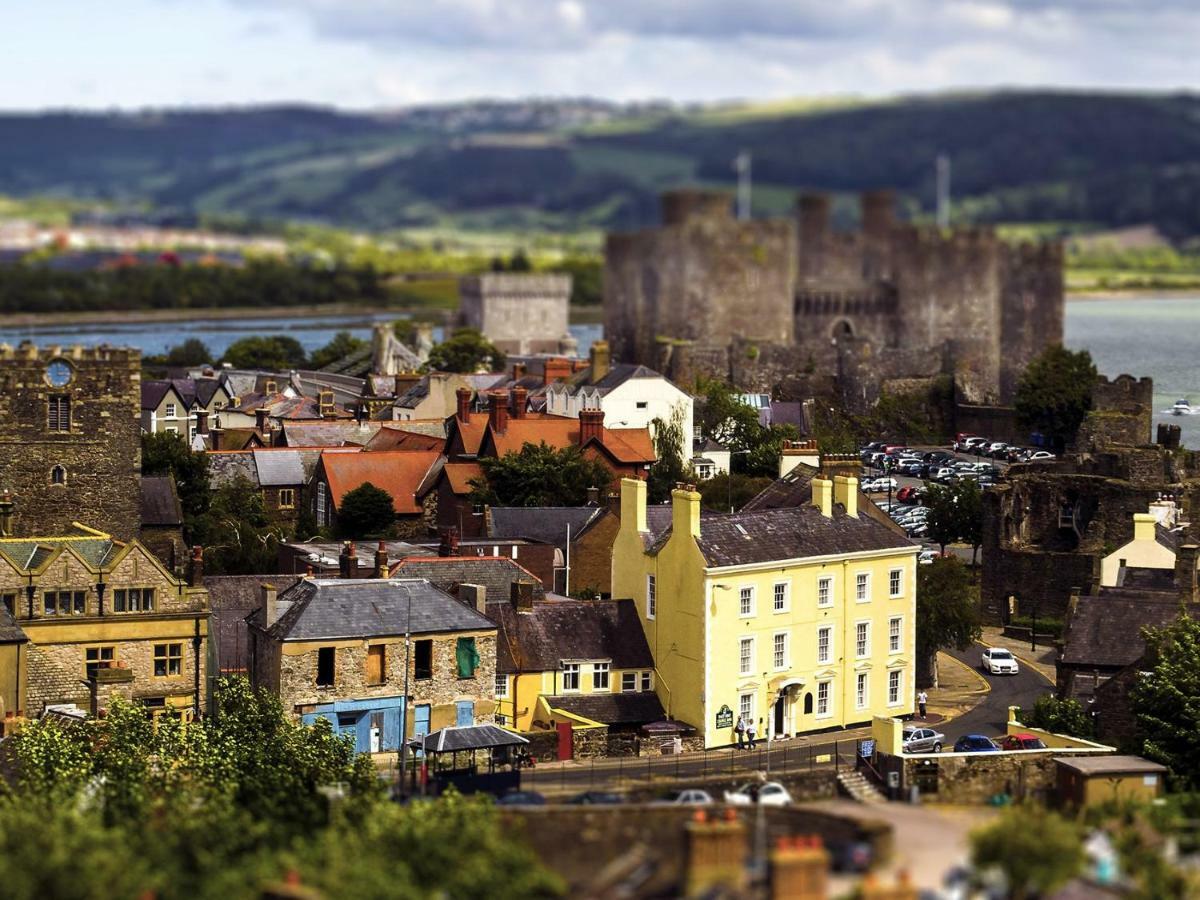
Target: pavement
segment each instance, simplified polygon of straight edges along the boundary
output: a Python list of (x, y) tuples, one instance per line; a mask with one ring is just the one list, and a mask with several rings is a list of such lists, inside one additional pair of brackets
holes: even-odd
[(982, 643), (986, 645), (1008, 649), (1023, 664), (1034, 668), (1053, 684), (1056, 680), (1057, 674), (1056, 669), (1057, 649), (1051, 645), (1039, 644), (1032, 649), (1029, 641), (1005, 636), (999, 626), (988, 626), (983, 628)]

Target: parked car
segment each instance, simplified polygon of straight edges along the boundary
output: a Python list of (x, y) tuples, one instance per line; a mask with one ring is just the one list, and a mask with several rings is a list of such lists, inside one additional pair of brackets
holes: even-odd
[(931, 564), (939, 555), (938, 551), (930, 549), (923, 549), (918, 556), (918, 564)]
[(961, 737), (954, 743), (954, 752), (958, 753), (975, 752), (995, 752), (999, 750), (996, 744), (989, 738), (980, 734), (969, 734)]
[(940, 752), (945, 740), (945, 735), (930, 728), (909, 727), (904, 729), (902, 737), (902, 748), (905, 753), (926, 753), (931, 752), (936, 753)]
[(793, 801), (790, 794), (784, 786), (776, 782), (750, 782), (740, 786), (733, 791), (725, 791), (724, 796), (725, 802), (732, 805), (752, 805), (756, 803), (767, 806), (784, 806), (791, 805)]
[(546, 800), (544, 796), (536, 791), (526, 790), (514, 790), (502, 796), (496, 801), (498, 805), (507, 806), (542, 806), (546, 804)]
[(984, 437), (972, 437), (966, 439), (958, 449), (961, 452), (969, 453), (982, 452), (982, 447), (990, 443), (989, 439)]
[(684, 789), (669, 792), (663, 796), (659, 803), (669, 805), (705, 805), (714, 803), (712, 796), (706, 791), (701, 789)]
[(931, 478), (935, 481), (946, 483), (948, 479), (952, 478), (956, 473), (955, 469), (950, 467), (941, 467), (934, 472)]
[(1046, 749), (1046, 744), (1039, 738), (1034, 735), (1025, 733), (1007, 735), (1000, 744), (1002, 750), (1025, 750)]
[(583, 792), (571, 798), (565, 802), (574, 805), (613, 805), (623, 803), (625, 798), (619, 793), (593, 790)]
[(988, 647), (983, 652), (981, 658), (981, 667), (984, 671), (994, 675), (1008, 674), (1016, 675), (1019, 670), (1017, 660), (1009, 650), (996, 647)]
[(903, 474), (915, 477), (918, 475), (922, 467), (922, 463), (918, 460), (913, 458), (905, 458), (898, 463), (897, 470)]
[(1031, 462), (1052, 460), (1055, 459), (1054, 454), (1044, 450), (1034, 451), (1027, 459)]
[(904, 504), (918, 504), (920, 501), (920, 489), (913, 486), (906, 486), (900, 488), (895, 496), (897, 501)]
[(968, 441), (979, 441), (984, 439), (977, 436), (964, 433), (960, 433), (956, 438), (953, 444), (953, 450), (964, 453), (968, 446)]
[(1006, 452), (1008, 448), (1008, 444), (1006, 442), (998, 441), (990, 444), (986, 447), (985, 454), (994, 458), (997, 458), (999, 454)]

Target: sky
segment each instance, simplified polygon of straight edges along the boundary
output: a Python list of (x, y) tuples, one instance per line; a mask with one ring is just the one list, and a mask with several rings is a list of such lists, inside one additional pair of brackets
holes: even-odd
[(1005, 86), (1173, 90), (1200, 88), (1200, 18), (1191, 0), (415, 0), (8, 0), (0, 29), (0, 109), (87, 108), (92, 109), (233, 105), (299, 101), (355, 109), (377, 109), (478, 98), (589, 96), (622, 101), (664, 99), (680, 102), (857, 95), (868, 96)]

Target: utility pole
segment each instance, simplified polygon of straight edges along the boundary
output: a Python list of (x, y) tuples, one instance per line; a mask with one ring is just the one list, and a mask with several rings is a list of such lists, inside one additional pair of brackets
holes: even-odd
[(951, 161), (949, 156), (944, 153), (939, 153), (936, 159), (936, 216), (938, 228), (945, 229), (950, 226)]
[(751, 200), (752, 158), (750, 152), (742, 149), (738, 154), (733, 163), (734, 170), (737, 174), (737, 219), (742, 220), (749, 220), (751, 216)]

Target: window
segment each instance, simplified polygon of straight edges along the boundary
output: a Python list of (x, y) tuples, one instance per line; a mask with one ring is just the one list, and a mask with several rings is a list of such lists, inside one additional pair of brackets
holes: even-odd
[(506, 674), (496, 673), (495, 678), (495, 696), (498, 698), (506, 698), (508, 695), (508, 682)]
[(828, 664), (831, 660), (831, 639), (832, 631), (831, 627), (826, 626), (818, 629), (817, 638), (817, 661), (821, 664)]
[(868, 602), (870, 599), (870, 577), (868, 573), (859, 573), (856, 577), (856, 602)]
[(66, 481), (66, 469), (61, 465), (55, 465), (51, 471), (51, 483), (55, 485), (65, 485)]
[(856, 658), (863, 658), (870, 655), (870, 622), (858, 622), (856, 625)]
[(66, 432), (70, 430), (70, 398), (65, 396), (50, 396), (48, 403), (48, 415), (47, 426), (49, 431), (56, 432)]
[(459, 678), (473, 678), (481, 658), (476, 647), (476, 641), (474, 637), (459, 637), (456, 643), (456, 654), (457, 674)]
[(826, 607), (832, 605), (832, 579), (829, 577), (822, 577), (818, 579), (818, 607)]
[(889, 574), (889, 596), (892, 598), (897, 598), (902, 596), (902, 587), (903, 569), (892, 569)]
[(638, 674), (635, 672), (622, 672), (621, 688), (622, 692), (635, 692), (637, 689)]
[(0, 602), (2, 602), (4, 607), (10, 615), (15, 614), (17, 594), (11, 592), (0, 594)]
[(44, 615), (84, 615), (86, 611), (86, 591), (45, 591), (43, 595)]
[(371, 685), (383, 685), (386, 680), (386, 647), (382, 644), (368, 646), (366, 664), (366, 684)]
[(580, 676), (580, 663), (564, 663), (562, 670), (562, 692), (575, 692), (579, 690)]
[(739, 672), (743, 675), (747, 675), (752, 673), (753, 663), (754, 639), (751, 637), (740, 638), (739, 645)]
[(322, 647), (318, 649), (316, 684), (320, 686), (334, 686), (336, 649), (333, 647)]
[(326, 490), (324, 482), (317, 482), (316, 486), (315, 515), (318, 526), (323, 526), (328, 525), (326, 502)]
[(773, 634), (773, 664), (775, 670), (781, 670), (787, 668), (788, 662), (788, 635), (785, 631)]
[(831, 715), (830, 696), (830, 681), (819, 681), (817, 685), (816, 714), (819, 717)]
[(165, 409), (165, 418), (177, 418), (177, 408), (175, 403), (167, 403)]
[(739, 593), (739, 615), (742, 617), (750, 617), (754, 615), (754, 587), (742, 587)]
[(419, 679), (428, 679), (432, 677), (432, 640), (415, 640), (414, 651), (414, 678)]
[(888, 706), (894, 706), (899, 704), (902, 687), (902, 680), (903, 672), (900, 670), (893, 670), (888, 673)]
[(644, 692), (648, 692), (653, 690), (653, 671), (643, 671), (641, 674), (641, 690)]
[(654, 619), (656, 616), (656, 579), (654, 575), (647, 575), (646, 605), (646, 615), (648, 619)]
[(777, 613), (784, 612), (788, 610), (789, 588), (788, 582), (779, 582), (774, 585), (773, 592), (773, 611)]
[(592, 667), (593, 679), (593, 690), (598, 691), (605, 691), (609, 690), (610, 663), (605, 662), (603, 663), (594, 663)]
[(164, 429), (166, 433), (174, 434), (178, 434), (178, 427), (173, 425), (167, 427)]
[(748, 723), (754, 720), (754, 693), (745, 693), (739, 695), (739, 713)]
[(648, 401), (636, 401), (636, 409), (643, 410), (648, 408)]
[(153, 670), (155, 677), (170, 677), (182, 675), (182, 644), (178, 643), (154, 644)]
[(295, 506), (295, 491), (291, 488), (280, 488), (278, 496), (278, 504), (281, 509), (293, 509)]
[(85, 649), (85, 667), (86, 677), (90, 679), (94, 676), (98, 668), (111, 665), (116, 660), (115, 647), (109, 646), (107, 647), (89, 647)]
[(154, 588), (123, 588), (114, 590), (113, 597), (113, 611), (118, 612), (127, 612), (150, 611), (154, 610)]
[(868, 673), (857, 673), (856, 682), (856, 708), (860, 710), (865, 709), (868, 705), (868, 699), (869, 695), (868, 686)]
[(903, 622), (902, 617), (892, 617), (889, 621), (889, 652), (901, 652), (902, 648), (902, 626)]

